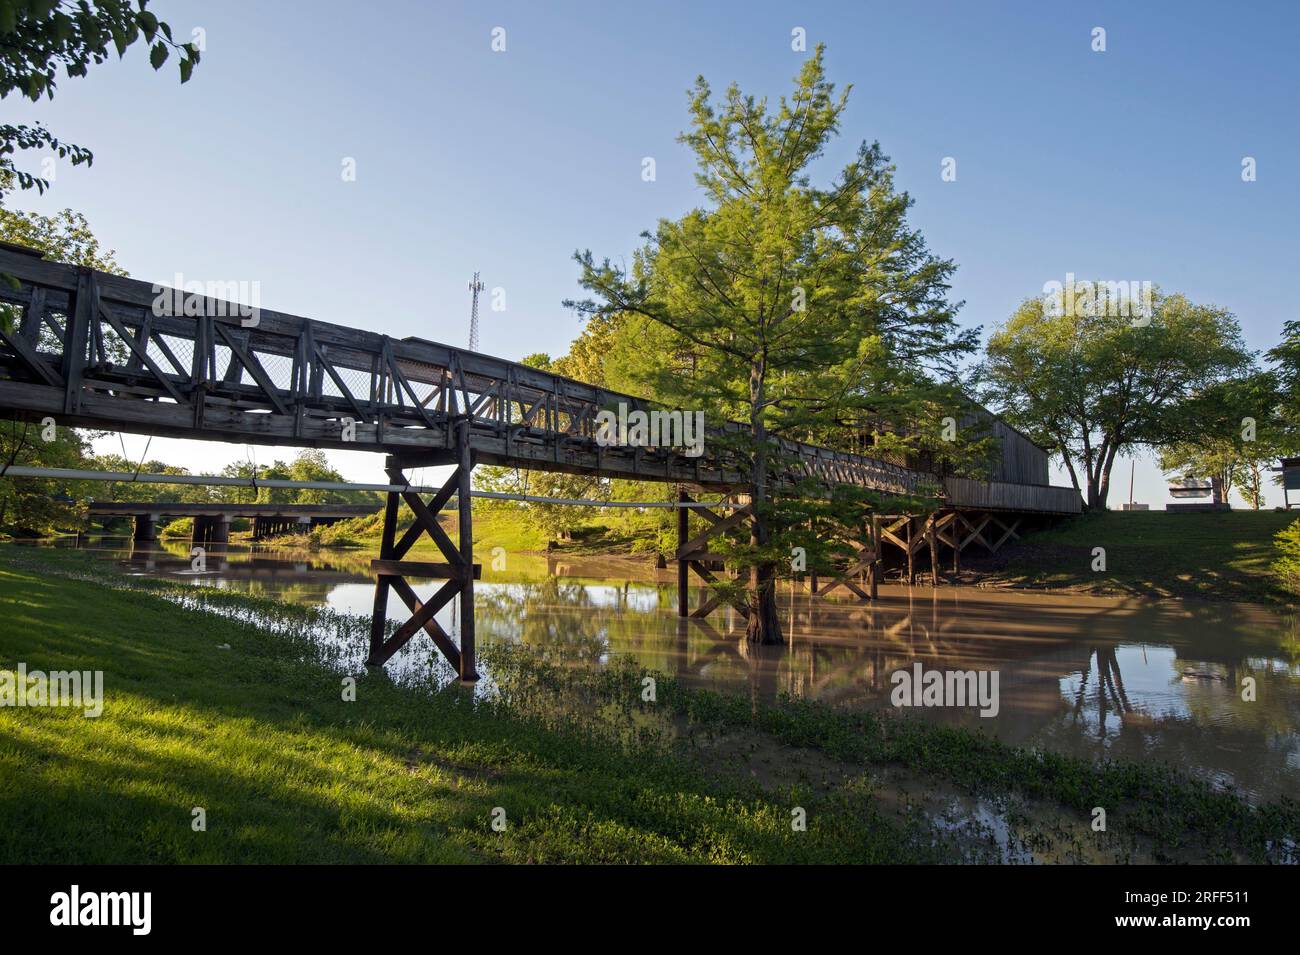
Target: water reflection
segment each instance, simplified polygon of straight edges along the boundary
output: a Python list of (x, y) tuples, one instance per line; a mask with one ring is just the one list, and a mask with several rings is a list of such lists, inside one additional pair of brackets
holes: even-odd
[[(1001, 706), (995, 718), (981, 718), (973, 708), (912, 709), (917, 716), (989, 732), (1011, 743), (1087, 756), (1169, 763), (1242, 790), (1252, 797), (1300, 796), (1300, 623), (1266, 609), (1238, 604), (1190, 603), (940, 588), (883, 587), (875, 606), (782, 594), (787, 646), (754, 648), (743, 641), (743, 621), (729, 608), (700, 621), (678, 619), (672, 574), (621, 561), (552, 559), (511, 554), (507, 573), (486, 573), (476, 592), (479, 643), (522, 642), (563, 663), (600, 663), (617, 654), (695, 685), (771, 700), (785, 694), (851, 707), (890, 708), (891, 674), (919, 662), (927, 669), (998, 670)], [(294, 554), (235, 546), (207, 555), (206, 573), (193, 571), (186, 542), (139, 545), (101, 541), (102, 552), (137, 573), (170, 577), (368, 616), (374, 599), (368, 552)], [(453, 604), (437, 616), (444, 629), (458, 638)], [(1242, 680), (1255, 680), (1255, 701), (1242, 700)], [(389, 613), (401, 620), (405, 608), (393, 606)], [(422, 594), (435, 584), (413, 582)]]

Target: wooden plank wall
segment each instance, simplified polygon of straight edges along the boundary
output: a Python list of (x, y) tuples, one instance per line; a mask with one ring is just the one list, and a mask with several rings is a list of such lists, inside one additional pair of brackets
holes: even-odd
[(1068, 514), (1082, 513), (1082, 501), (1078, 492), (1072, 488), (999, 482), (984, 482), (955, 477), (946, 477), (944, 483), (948, 507), (1000, 511), (1011, 511)]
[(998, 418), (993, 418), (992, 431), (1000, 442), (1002, 451), (999, 463), (992, 475), (993, 481), (1030, 485), (1049, 485), (1049, 456), (1047, 451), (1037, 446), (1021, 433)]

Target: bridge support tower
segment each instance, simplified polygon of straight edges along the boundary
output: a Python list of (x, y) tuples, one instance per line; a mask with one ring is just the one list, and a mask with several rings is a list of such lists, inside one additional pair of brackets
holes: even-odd
[(157, 515), (150, 513), (139, 513), (134, 516), (134, 530), (133, 539), (138, 542), (149, 542), (157, 539)]
[[(455, 470), (439, 490), (426, 501), (417, 492), (407, 490), (387, 493), (379, 558), (370, 564), (376, 581), (367, 666), (380, 667), (421, 631), (427, 634), (465, 684), (477, 681), (475, 642), (474, 581), (481, 576), (481, 566), (473, 561), (471, 481), (474, 460), (469, 444), (468, 420), (462, 418), (456, 425), (456, 448), (451, 453), (423, 454), (416, 457), (389, 456), (385, 469), (392, 485), (409, 485), (405, 468), (455, 464)], [(445, 561), (427, 562), (403, 559), (422, 534), (431, 538)], [(434, 617), (437, 613), (458, 596), (459, 647)], [(411, 614), (390, 636), (387, 632), (387, 609), (390, 594), (396, 594)], [(438, 522), (438, 514), (454, 495), (457, 499), (458, 540), (454, 542)], [(407, 580), (407, 576), (445, 581), (426, 599), (421, 599)], [(414, 515), (414, 521), (398, 536), (399, 504), (405, 503)]]

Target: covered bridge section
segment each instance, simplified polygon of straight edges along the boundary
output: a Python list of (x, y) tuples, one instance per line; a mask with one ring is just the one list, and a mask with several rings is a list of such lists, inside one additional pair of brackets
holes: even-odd
[(92, 502), (87, 509), (89, 518), (131, 517), (134, 522), (134, 539), (138, 541), (156, 541), (159, 523), (166, 517), (193, 517), (192, 544), (198, 546), (222, 545), (229, 542), (231, 522), (237, 518), (251, 519), (253, 523), (253, 539), (258, 540), (275, 534), (292, 532), (309, 533), (313, 528), (342, 520), (374, 514), (380, 505), (298, 504), (263, 503), (227, 504), (143, 502)]

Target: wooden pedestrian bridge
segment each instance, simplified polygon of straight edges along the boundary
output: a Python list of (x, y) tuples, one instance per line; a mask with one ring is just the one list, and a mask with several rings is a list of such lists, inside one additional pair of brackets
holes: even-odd
[(144, 502), (92, 502), (87, 505), (87, 516), (92, 519), (131, 518), (134, 523), (134, 540), (143, 542), (157, 539), (158, 525), (163, 518), (189, 517), (193, 520), (192, 545), (201, 546), (229, 544), (231, 523), (238, 517), (252, 521), (252, 539), (256, 541), (277, 534), (294, 532), (307, 533), (316, 527), (376, 513), (380, 505), (350, 504), (238, 503), (231, 504)]
[[(395, 339), (374, 330), (332, 324), (46, 260), (38, 251), (0, 242), (0, 274), (17, 279), (17, 288), (0, 281), (0, 305), (9, 315), (0, 328), (0, 413), (27, 421), (193, 439), (384, 452), (390, 481), (377, 579), (371, 662), (380, 664), (423, 629), (467, 680), (474, 677), (473, 581), (477, 576), (470, 531), (471, 472), (477, 463), (677, 484), (697, 492), (726, 494), (745, 485), (743, 461), (728, 449), (726, 436), (746, 430), (734, 422), (707, 422), (701, 455), (688, 456), (681, 447), (610, 445), (600, 440), (601, 413), (666, 411), (649, 402), (495, 357), (412, 337)], [(908, 565), (925, 544), (948, 546), (955, 555), (974, 542), (999, 547), (1027, 517), (1079, 513), (1081, 500), (1074, 489), (1048, 486), (1047, 453), (995, 419), (1004, 452), (991, 482), (941, 476), (886, 460), (785, 440), (780, 484), (813, 479), (825, 484), (851, 484), (893, 495), (934, 496), (942, 507), (925, 517), (891, 517), (874, 540), (877, 558), (887, 544), (906, 549)], [(405, 468), (454, 465), (447, 483), (427, 501), (409, 488)], [(708, 581), (707, 554), (684, 536), (678, 553), (681, 612), (687, 613), (686, 570), (691, 565)], [(433, 618), (459, 593), (462, 643), (459, 649)], [(423, 533), (433, 538), (446, 563), (415, 563), (402, 559)], [(389, 590), (405, 602), (413, 614), (393, 635), (384, 635)], [(689, 499), (680, 501), (724, 529), (744, 520), (744, 507), (723, 518)], [(456, 497), (460, 540), (454, 543), (435, 517)], [(406, 576), (445, 580), (433, 597), (421, 602)], [(396, 531), (400, 500), (417, 518), (400, 536)], [(696, 612), (707, 612), (717, 601), (709, 597)]]

